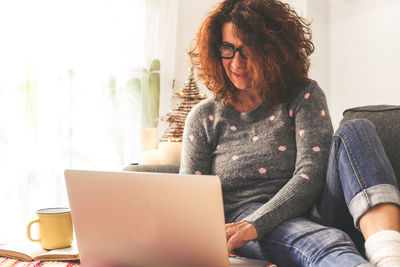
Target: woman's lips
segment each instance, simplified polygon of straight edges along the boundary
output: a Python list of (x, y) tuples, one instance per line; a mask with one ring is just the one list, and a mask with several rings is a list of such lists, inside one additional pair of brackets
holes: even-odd
[(234, 75), (240, 78), (244, 78), (247, 77), (247, 73), (240, 73), (232, 72)]

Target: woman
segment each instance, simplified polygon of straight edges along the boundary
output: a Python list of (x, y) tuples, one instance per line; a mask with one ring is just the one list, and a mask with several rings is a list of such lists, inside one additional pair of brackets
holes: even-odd
[[(335, 136), (331, 152), (332, 134), (333, 130), (324, 94), (317, 83), (308, 78), (309, 58), (314, 49), (308, 25), (288, 5), (275, 0), (225, 0), (205, 19), (197, 34), (194, 47), (189, 53), (200, 77), (215, 96), (195, 106), (188, 116), (185, 128), (181, 173), (206, 174), (216, 174), (221, 179), (226, 220), (226, 230), (229, 250), (244, 256), (269, 260), (281, 266), (373, 266), (362, 257), (347, 234), (331, 226), (339, 227), (338, 218), (346, 221), (346, 229), (352, 215), (356, 228), (360, 227), (364, 237), (384, 232), (385, 238), (381, 236), (372, 242), (373, 246), (399, 238), (399, 221), (387, 220), (386, 224), (375, 223), (375, 217), (390, 214), (390, 219), (399, 214), (400, 199), (394, 173), (371, 124), (364, 120), (353, 121), (340, 128)], [(381, 170), (378, 177), (367, 172), (367, 181), (361, 189), (350, 166), (354, 162)], [(368, 199), (370, 205), (362, 206), (364, 190), (371, 190), (372, 196), (385, 194), (385, 198)], [(367, 253), (375, 264), (390, 257), (381, 251), (378, 255), (371, 255), (367, 240)], [(380, 153), (363, 157), (372, 148)], [(350, 159), (346, 153), (349, 146), (353, 152)], [(388, 184), (380, 188), (372, 187), (378, 184)], [(375, 157), (383, 159), (376, 162)]]

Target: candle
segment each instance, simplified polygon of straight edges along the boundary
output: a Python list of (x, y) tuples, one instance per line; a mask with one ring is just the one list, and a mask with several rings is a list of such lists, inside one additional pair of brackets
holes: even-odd
[(140, 129), (141, 150), (152, 150), (157, 148), (157, 128), (144, 128)]
[(182, 144), (181, 142), (172, 142), (168, 141), (170, 142), (163, 142), (159, 143), (159, 148), (160, 164), (167, 164), (180, 165), (181, 156)]
[(149, 165), (160, 164), (160, 154), (158, 149), (154, 149), (152, 150), (145, 150), (141, 151), (140, 158), (140, 162), (138, 162), (142, 165)]

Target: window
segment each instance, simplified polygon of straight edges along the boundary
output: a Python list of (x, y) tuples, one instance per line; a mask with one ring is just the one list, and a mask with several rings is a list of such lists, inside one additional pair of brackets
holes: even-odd
[(143, 71), (155, 57), (161, 60), (161, 90), (171, 89), (173, 66), (169, 63), (164, 66), (162, 62), (174, 62), (174, 49), (165, 49), (165, 40), (175, 40), (177, 0), (164, 1), (154, 0), (95, 0), (91, 1), (71, 0), (16, 0), (0, 2), (0, 107), (0, 208), (2, 215), (0, 226), (0, 238), (10, 239), (17, 234), (24, 235), (25, 227), (37, 209), (58, 206), (69, 206), (64, 183), (63, 170), (67, 168), (107, 170), (119, 170), (125, 165), (138, 160), (139, 153), (138, 134), (140, 126), (140, 90), (135, 85), (135, 79), (142, 79)]

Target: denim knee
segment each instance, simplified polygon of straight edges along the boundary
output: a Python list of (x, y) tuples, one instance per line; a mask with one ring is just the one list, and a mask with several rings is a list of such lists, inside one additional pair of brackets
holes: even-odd
[(347, 258), (347, 256), (353, 256), (359, 253), (350, 237), (344, 232), (338, 229), (334, 228), (326, 228), (321, 231), (315, 233), (310, 236), (316, 242), (313, 251), (310, 250), (309, 260), (313, 266), (326, 266), (326, 261), (330, 259), (330, 260), (334, 261), (338, 254), (343, 256), (341, 257)]
[(353, 242), (347, 234), (339, 229), (323, 226), (303, 218), (297, 218), (286, 221), (276, 228), (263, 239), (259, 241), (264, 253), (271, 261), (276, 263), (280, 266), (312, 266), (316, 267), (337, 266), (356, 266), (367, 263), (359, 253), (355, 247)]
[(337, 135), (350, 137), (351, 136), (359, 138), (360, 137), (359, 133), (364, 132), (362, 133), (368, 132), (371, 134), (377, 134), (375, 126), (372, 122), (366, 119), (353, 119), (344, 123), (337, 129), (336, 134)]

